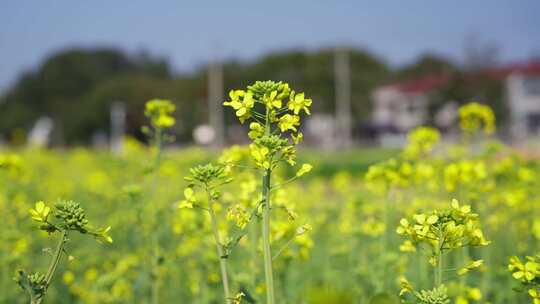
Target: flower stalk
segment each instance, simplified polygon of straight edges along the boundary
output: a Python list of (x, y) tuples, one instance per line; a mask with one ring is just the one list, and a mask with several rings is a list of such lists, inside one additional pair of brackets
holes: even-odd
[(443, 280), (442, 278), (443, 272), (443, 249), (444, 243), (443, 228), (439, 227), (438, 247), (437, 252), (437, 267), (434, 269), (436, 270), (435, 277), (435, 282), (434, 286), (436, 287), (441, 285)]
[[(412, 220), (402, 218), (396, 232), (408, 238), (402, 246), (414, 247), (425, 246), (433, 252), (428, 262), (434, 267), (433, 284), (433, 289), (416, 291), (405, 277), (401, 277), (401, 288), (400, 295), (406, 300), (411, 297), (420, 303), (449, 303), (446, 287), (443, 283), (443, 271), (452, 271), (456, 269), (443, 269), (444, 263), (443, 254), (469, 247), (480, 247), (487, 246), (490, 242), (486, 240), (480, 227), (479, 214), (471, 213), (471, 205), (460, 205), (458, 201), (454, 199), (451, 204), (451, 208), (414, 215)], [(483, 260), (475, 260), (457, 269), (456, 275), (462, 276), (483, 265)]]
[(275, 304), (274, 287), (273, 277), (272, 262), (272, 257), (270, 243), (270, 212), (271, 208), (270, 203), (270, 184), (271, 170), (269, 169), (265, 171), (263, 176), (262, 183), (263, 200), (264, 200), (262, 216), (262, 227), (263, 249), (264, 265), (266, 286), (267, 304)]
[(55, 209), (53, 210), (43, 202), (41, 201), (35, 204), (35, 208), (29, 210), (30, 215), (35, 222), (39, 223), (39, 228), (50, 235), (59, 232), (60, 238), (50, 260), (47, 272), (43, 274), (39, 272), (27, 273), (22, 270), (18, 270), (18, 276), (14, 279), (20, 287), (28, 294), (31, 304), (40, 304), (44, 298), (55, 274), (61, 259), (63, 253), (66, 252), (65, 245), (68, 239), (68, 233), (71, 231), (76, 231), (82, 234), (93, 236), (99, 241), (104, 241), (112, 244), (112, 239), (108, 234), (110, 227), (98, 229), (91, 228), (86, 217), (85, 211), (81, 208), (79, 204), (72, 201), (61, 201), (55, 204)]
[[(45, 283), (47, 287), (49, 286), (55, 273), (61, 258), (67, 238), (68, 232), (64, 230), (61, 235), (59, 241), (51, 259), (47, 272), (45, 275)], [(31, 304), (39, 304), (43, 301), (43, 297), (31, 300)]]
[[(172, 137), (166, 135), (166, 130), (174, 126), (176, 121), (173, 116), (176, 106), (170, 100), (162, 99), (152, 99), (145, 104), (145, 115), (150, 121), (150, 126), (144, 126), (141, 131), (152, 138), (156, 155), (154, 160), (153, 169), (153, 179), (151, 191), (155, 194), (157, 186), (161, 161), (162, 147), (163, 143), (168, 140), (171, 141)], [(160, 286), (161, 284), (159, 267), (161, 262), (160, 253), (160, 242), (158, 233), (153, 233), (151, 240), (152, 246), (150, 256), (151, 254), (151, 282), (150, 291), (151, 303), (156, 304), (160, 304)], [(159, 208), (152, 208), (152, 218), (157, 220), (159, 216)]]
[[(158, 304), (160, 297), (160, 283), (159, 262), (160, 250), (159, 237), (158, 233), (154, 233), (152, 236), (152, 279), (151, 296), (153, 304)], [(154, 178), (152, 190), (155, 193), (156, 188), (159, 175), (159, 171), (161, 159), (162, 141), (162, 130), (160, 127), (156, 127), (155, 132), (155, 143), (156, 154), (154, 166)], [(153, 215), (157, 220), (157, 213)]]
[(231, 299), (229, 285), (227, 269), (227, 256), (223, 249), (223, 248), (217, 225), (217, 220), (215, 212), (213, 205), (213, 201), (210, 190), (206, 189), (207, 194), (208, 198), (208, 209), (210, 216), (212, 229), (216, 246), (216, 251), (218, 256), (220, 267), (222, 282), (224, 293), (225, 301), (227, 304), (231, 303)]
[[(219, 263), (225, 303), (229, 304), (234, 303), (231, 296), (227, 266), (227, 261), (230, 249), (235, 245), (224, 244), (220, 235), (218, 227), (218, 220), (215, 206), (221, 194), (215, 189), (232, 181), (224, 167), (220, 165), (206, 164), (208, 165), (200, 165), (189, 170), (191, 175), (184, 178), (191, 183), (184, 190), (184, 195), (185, 199), (179, 202), (179, 209), (196, 209), (208, 212), (210, 219), (211, 229), (216, 247), (216, 252)], [(195, 189), (198, 188), (204, 190), (207, 199), (207, 206), (202, 206), (196, 197)]]

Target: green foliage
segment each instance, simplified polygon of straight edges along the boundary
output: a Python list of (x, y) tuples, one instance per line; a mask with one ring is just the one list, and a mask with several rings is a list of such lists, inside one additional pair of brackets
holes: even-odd
[(344, 291), (330, 289), (322, 287), (324, 288), (319, 288), (313, 289), (308, 292), (307, 303), (312, 304), (340, 303), (341, 304), (350, 304), (354, 303), (352, 296), (348, 292)]
[(431, 290), (422, 290), (419, 292), (415, 292), (415, 296), (417, 300), (417, 304), (450, 304), (450, 300), (447, 294), (447, 290), (444, 285), (440, 285), (440, 286), (435, 288)]
[(449, 60), (449, 59), (435, 55), (429, 54), (422, 55), (412, 63), (405, 66), (401, 69), (397, 71), (394, 76), (397, 80), (405, 80), (419, 78), (424, 77), (427, 75), (448, 75), (454, 73), (458, 70), (458, 67)]

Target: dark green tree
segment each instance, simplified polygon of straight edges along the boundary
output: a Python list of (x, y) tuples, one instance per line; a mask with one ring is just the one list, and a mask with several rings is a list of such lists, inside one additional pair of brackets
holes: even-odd
[(72, 124), (80, 121), (87, 113), (81, 111), (81, 97), (89, 92), (104, 80), (126, 74), (141, 73), (164, 79), (170, 78), (170, 71), (165, 61), (150, 59), (147, 55), (129, 56), (120, 51), (112, 49), (74, 49), (60, 52), (50, 57), (36, 70), (26, 72), (6, 94), (0, 104), (0, 132), (7, 133), (16, 128), (23, 128), (28, 130), (36, 119), (44, 114), (50, 116), (55, 121), (55, 137), (58, 142), (66, 141), (71, 142), (80, 139), (79, 135), (67, 130), (71, 130), (76, 126)]

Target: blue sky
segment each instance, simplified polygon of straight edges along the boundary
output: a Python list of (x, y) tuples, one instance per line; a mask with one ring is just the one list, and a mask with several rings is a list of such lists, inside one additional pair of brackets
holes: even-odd
[(0, 4), (0, 88), (5, 88), (14, 81), (21, 71), (36, 67), (48, 55), (62, 48), (73, 46), (116, 46), (131, 52), (144, 49), (153, 54), (168, 58), (177, 71), (189, 70), (213, 57), (251, 59), (270, 51), (291, 48), (314, 49), (340, 43), (346, 43), (367, 48), (391, 64), (397, 65), (409, 62), (420, 54), (430, 51), (458, 59), (462, 56), (466, 37), (473, 35), (481, 41), (498, 43), (502, 62), (527, 59), (533, 53), (540, 54), (540, 0), (504, 1), (495, 0), (455, 1), (340, 1), (336, 0), (288, 1), (124, 1), (116, 0), (70, 1), (2, 0)]

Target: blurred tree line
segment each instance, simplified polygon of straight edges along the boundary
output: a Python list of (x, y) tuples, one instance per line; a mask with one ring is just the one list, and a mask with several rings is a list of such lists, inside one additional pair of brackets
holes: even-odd
[[(108, 132), (110, 127), (110, 110), (112, 103), (120, 101), (126, 105), (128, 134), (141, 138), (139, 127), (144, 124), (143, 107), (147, 100), (157, 97), (171, 99), (177, 104), (177, 125), (175, 131), (179, 141), (190, 141), (192, 132), (196, 125), (208, 122), (207, 91), (207, 67), (201, 67), (192, 73), (174, 74), (166, 60), (149, 56), (145, 54), (128, 55), (117, 49), (70, 49), (52, 55), (37, 69), (23, 73), (15, 84), (0, 98), (0, 134), (9, 139), (16, 130), (28, 131), (39, 117), (46, 115), (54, 120), (53, 144), (87, 144), (96, 131)], [(297, 51), (291, 50), (267, 55), (252, 62), (228, 61), (223, 63), (225, 94), (232, 88), (244, 87), (256, 80), (285, 80), (314, 98), (313, 111), (320, 113), (334, 113), (334, 51), (330, 48), (312, 52)], [(416, 62), (395, 71), (382, 60), (367, 51), (352, 49), (350, 54), (351, 81), (354, 124), (367, 120), (371, 109), (370, 94), (373, 88), (389, 81), (397, 81), (435, 73), (460, 73), (459, 68), (444, 58), (431, 55), (422, 56)], [(479, 94), (477, 88), (473, 96), (468, 88), (459, 82), (463, 78), (458, 78), (449, 89), (438, 93), (434, 100), (435, 105), (446, 98), (453, 100), (462, 100)], [(501, 93), (499, 88), (492, 89), (490, 82), (484, 94), (491, 97)], [(226, 122), (233, 123), (232, 113), (227, 112)]]

